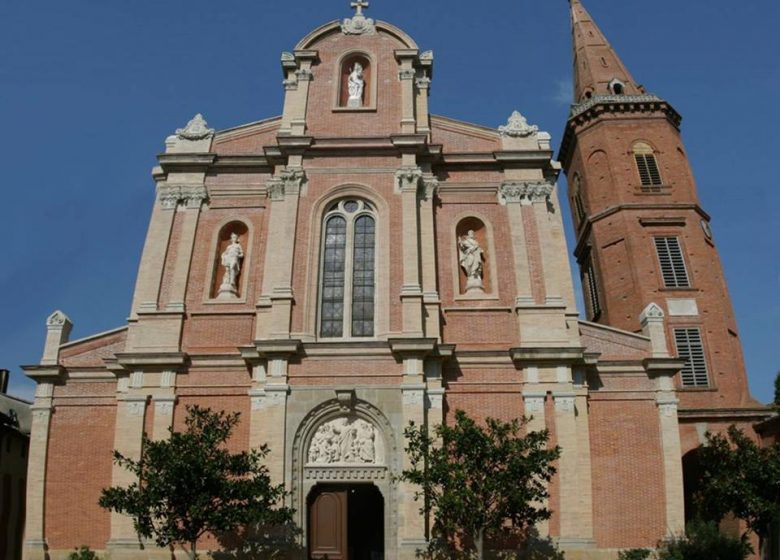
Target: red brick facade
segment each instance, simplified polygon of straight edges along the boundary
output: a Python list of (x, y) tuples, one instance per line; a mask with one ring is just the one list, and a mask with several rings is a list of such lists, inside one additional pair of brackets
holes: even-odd
[[(401, 30), (379, 21), (358, 32), (334, 22), (312, 32), (281, 60), (286, 79), (283, 116), (217, 133), (198, 118), (169, 138), (154, 174), (158, 194), (141, 263), (128, 327), (68, 344), (69, 321), (56, 313), (50, 318), (43, 362), (27, 370), (40, 383), (31, 451), (46, 459), (31, 476), (26, 557), (37, 560), (46, 546), (55, 559), (81, 543), (117, 558), (163, 558), (165, 552), (138, 548), (129, 522), (96, 506), (101, 487), (127, 482), (111, 462), (111, 449), (138, 455), (143, 431), (156, 438), (182, 426), (186, 407), (194, 404), (241, 413), (242, 420), (229, 446), (237, 450), (269, 443), (271, 474), (288, 485), (301, 528), (307, 531), (307, 495), (317, 485), (358, 480), (374, 482), (385, 497), (385, 558), (409, 559), (428, 536), (410, 491), (392, 482), (404, 460), (402, 428), (410, 421), (432, 425), (447, 421), (458, 408), (478, 418), (532, 418), (527, 429), (546, 429), (564, 452), (550, 486), (552, 517), (539, 531), (556, 539), (572, 558), (613, 558), (616, 549), (653, 545), (684, 521), (681, 455), (699, 444), (702, 424), (714, 430), (732, 421), (749, 422), (763, 413), (749, 396), (736, 328), (716, 250), (699, 223), (705, 220), (678, 133), (679, 118), (667, 102), (644, 97), (580, 4), (573, 1), (579, 103), (567, 127), (560, 159), (570, 180), (578, 174), (585, 220), (576, 215), (578, 257), (592, 257), (603, 311), (578, 322), (555, 182), (558, 172), (548, 136), (512, 119), (502, 132), (427, 114), (432, 58)], [(322, 328), (327, 213), (342, 200), (358, 200), (374, 220), (372, 336), (324, 336)], [(361, 418), (376, 429), (376, 457), (368, 464), (314, 464), (305, 451), (320, 425), (341, 418)], [(673, 336), (656, 337), (679, 326), (701, 328), (711, 385), (687, 391), (680, 383)], [(681, 240), (692, 288), (664, 289), (652, 237), (673, 235)], [(643, 193), (631, 148), (637, 140), (653, 146), (664, 182), (656, 192)], [(458, 246), (464, 229), (475, 229), (482, 251), (481, 289), (471, 288)], [(343, 63), (358, 57), (368, 65), (361, 107), (345, 108)], [(225, 298), (222, 255), (235, 226), (243, 252), (238, 278)], [(667, 306), (667, 299), (695, 299), (698, 315), (679, 315)], [(614, 66), (621, 88), (594, 68), (595, 56)], [(354, 234), (346, 233), (344, 270), (352, 270)]]

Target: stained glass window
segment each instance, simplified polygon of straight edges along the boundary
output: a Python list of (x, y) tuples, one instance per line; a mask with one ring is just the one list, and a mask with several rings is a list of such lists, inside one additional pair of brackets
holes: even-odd
[(374, 337), (375, 288), (375, 220), (372, 207), (365, 201), (348, 199), (335, 204), (326, 213), (324, 231), (320, 303), (320, 337), (327, 338)]

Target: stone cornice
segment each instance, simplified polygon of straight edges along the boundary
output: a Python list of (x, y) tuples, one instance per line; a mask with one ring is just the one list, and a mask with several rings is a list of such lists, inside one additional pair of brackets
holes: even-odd
[(25, 365), (21, 366), (26, 375), (38, 383), (53, 383), (61, 379), (65, 372), (65, 368), (60, 365), (36, 365)]
[(576, 132), (578, 128), (609, 114), (623, 114), (629, 116), (658, 112), (662, 113), (675, 128), (679, 129), (682, 119), (679, 113), (667, 102), (653, 94), (645, 94), (643, 95), (597, 95), (580, 104), (573, 105), (560, 147), (558, 159), (567, 167), (576, 141)]
[(698, 204), (684, 203), (651, 204), (637, 203), (629, 203), (611, 206), (593, 215), (588, 217), (584, 224), (576, 234), (577, 242), (574, 251), (574, 256), (580, 258), (587, 244), (592, 228), (595, 223), (621, 211), (631, 211), (635, 212), (661, 210), (691, 210), (695, 212), (705, 220), (710, 221), (710, 217)]
[(128, 371), (137, 370), (173, 370), (177, 371), (185, 369), (189, 362), (189, 357), (187, 353), (181, 352), (129, 352), (129, 353), (116, 353), (116, 364), (124, 369)]
[[(776, 414), (774, 410), (769, 407), (753, 407), (749, 408), (719, 408), (715, 409), (709, 408), (693, 409), (681, 408), (677, 411), (679, 420), (693, 420), (700, 421), (709, 419), (717, 421), (742, 420), (753, 420), (760, 421), (771, 417)], [(685, 391), (678, 391), (679, 394)]]
[(566, 364), (585, 364), (585, 347), (533, 347), (531, 348), (514, 348), (510, 349), (510, 354), (513, 362), (518, 363), (537, 363), (542, 362)]

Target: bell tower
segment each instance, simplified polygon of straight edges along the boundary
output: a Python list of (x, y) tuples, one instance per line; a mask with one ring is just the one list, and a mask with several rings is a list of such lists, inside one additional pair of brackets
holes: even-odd
[(570, 0), (574, 54), (574, 100), (559, 154), (567, 177), (576, 238), (575, 255), (578, 261), (585, 299), (587, 320), (633, 332), (640, 332), (639, 314), (649, 303), (657, 303), (666, 315), (668, 349), (688, 362), (677, 378), (682, 409), (740, 408), (756, 404), (749, 395), (739, 336), (709, 217), (701, 205), (680, 132), (681, 117), (669, 103), (638, 84), (579, 0)]

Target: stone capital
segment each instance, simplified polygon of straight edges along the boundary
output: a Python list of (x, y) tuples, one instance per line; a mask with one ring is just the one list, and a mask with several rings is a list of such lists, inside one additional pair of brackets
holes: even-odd
[(283, 170), (279, 175), (268, 180), (267, 187), (268, 197), (273, 201), (282, 201), (288, 195), (298, 195), (306, 181), (306, 174), (302, 167), (291, 167)]
[(396, 171), (396, 178), (400, 192), (412, 192), (417, 193), (423, 177), (423, 171), (418, 167), (404, 167)]
[(530, 204), (534, 203), (547, 202), (550, 198), (554, 189), (554, 184), (546, 181), (506, 181), (499, 187), (499, 200), (502, 204), (513, 203)]

